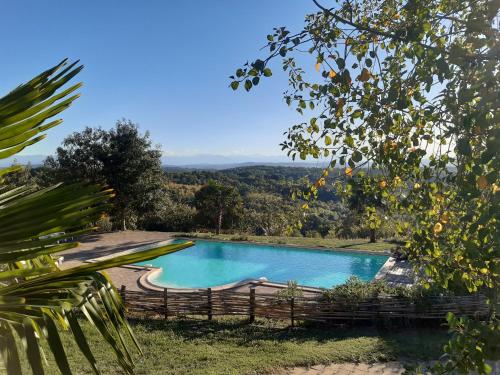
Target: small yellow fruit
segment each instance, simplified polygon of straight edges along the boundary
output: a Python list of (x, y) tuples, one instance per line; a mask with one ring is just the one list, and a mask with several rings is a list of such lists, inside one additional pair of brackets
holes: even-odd
[(385, 189), (387, 186), (387, 182), (384, 180), (383, 180), (379, 182), (379, 186), (381, 189)]
[(420, 188), (422, 186), (418, 183), (415, 183), (414, 186), (415, 191), (416, 190)]
[(434, 233), (434, 234), (438, 234), (441, 233), (443, 229), (443, 225), (439, 222), (435, 224), (433, 229)]
[(400, 177), (399, 176), (395, 176), (393, 181), (394, 185), (399, 185), (401, 182), (402, 181)]
[(445, 212), (445, 213), (442, 214), (440, 218), (440, 222), (444, 224), (446, 224), (449, 220), (449, 214)]
[(495, 183), (492, 184), (492, 189), (493, 193), (498, 193), (496, 192), (500, 191), (500, 186), (499, 186)]
[(486, 176), (480, 176), (477, 180), (477, 184), (478, 188), (483, 190), (487, 188), (488, 186), (488, 182)]
[(336, 76), (336, 72), (334, 70), (330, 70), (329, 72), (329, 76), (330, 78), (334, 78)]
[(345, 169), (345, 174), (350, 177), (352, 177), (352, 168), (348, 167)]

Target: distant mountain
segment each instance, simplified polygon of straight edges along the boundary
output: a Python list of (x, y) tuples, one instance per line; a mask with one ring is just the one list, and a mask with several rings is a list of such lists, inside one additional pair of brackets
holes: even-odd
[(291, 162), (286, 156), (278, 156), (274, 155), (270, 156), (258, 155), (228, 155), (206, 154), (197, 154), (195, 155), (188, 155), (184, 156), (176, 155), (169, 156), (167, 155), (162, 157), (162, 161), (163, 165), (185, 166), (192, 165), (225, 165), (230, 164), (270, 162), (272, 163), (283, 162)]
[(324, 167), (328, 163), (319, 161), (313, 162), (293, 161), (285, 156), (243, 155), (231, 155), (231, 156), (207, 154), (189, 156), (166, 156), (162, 158), (162, 162), (165, 169), (174, 171), (187, 170), (222, 170), (240, 167), (261, 165), (268, 166), (306, 167)]
[[(272, 166), (305, 167), (324, 167), (328, 163), (317, 161), (315, 162), (293, 161), (285, 156), (279, 156), (273, 155), (269, 156), (261, 155), (230, 155), (232, 156), (209, 154), (201, 154), (189, 156), (166, 156), (162, 157), (162, 163), (165, 169), (171, 171), (194, 170), (222, 170), (247, 166), (255, 166), (259, 165)], [(0, 161), (0, 167), (11, 166), (14, 162), (24, 165), (29, 163), (34, 167), (42, 165), (47, 156), (45, 155), (18, 155)]]
[(17, 155), (15, 156), (0, 160), (0, 167), (4, 167), (9, 166), (15, 163), (25, 165), (29, 163), (30, 164), (35, 167), (38, 166), (42, 165), (47, 156), (45, 155)]
[(279, 167), (304, 168), (316, 168), (325, 167), (327, 163), (318, 163), (296, 162), (285, 162), (281, 163), (277, 162), (276, 163), (264, 162), (249, 162), (245, 163), (217, 164), (202, 164), (180, 165), (163, 165), (165, 170), (174, 172), (179, 171), (210, 170), (216, 171), (219, 170), (225, 170), (246, 167), (260, 166)]

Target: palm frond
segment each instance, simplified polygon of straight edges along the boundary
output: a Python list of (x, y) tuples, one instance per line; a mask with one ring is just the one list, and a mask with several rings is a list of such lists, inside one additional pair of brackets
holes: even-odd
[[(44, 357), (40, 340), (46, 340), (61, 373), (71, 373), (71, 368), (61, 341), (59, 332), (64, 329), (71, 331), (76, 343), (95, 373), (99, 373), (98, 365), (79, 323), (79, 316), (86, 318), (100, 333), (102, 337), (112, 348), (120, 365), (126, 373), (133, 374), (133, 358), (127, 342), (132, 342), (140, 354), (140, 348), (126, 321), (122, 301), (107, 275), (102, 270), (113, 267), (147, 260), (191, 246), (193, 243), (162, 245), (143, 251), (62, 270), (58, 268), (51, 255), (78, 245), (73, 238), (95, 229), (91, 225), (102, 213), (109, 209), (113, 193), (111, 189), (84, 184), (58, 185), (38, 190), (23, 186), (11, 189), (2, 188), (1, 176), (20, 170), (19, 165), (0, 170), (0, 354), (9, 373), (17, 374), (23, 372), (16, 342), (22, 343), (33, 374), (44, 374)], [(37, 76), (0, 99), (0, 159), (6, 158), (39, 141), (45, 137), (45, 131), (62, 123), (60, 119), (48, 120), (61, 113), (79, 96), (73, 93), (80, 87), (79, 83), (57, 92), (83, 68), (77, 62), (70, 64), (66, 60)]]

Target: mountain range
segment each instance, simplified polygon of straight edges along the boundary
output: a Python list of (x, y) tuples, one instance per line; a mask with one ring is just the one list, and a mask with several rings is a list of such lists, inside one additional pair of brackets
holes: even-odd
[[(194, 169), (215, 170), (220, 170), (238, 167), (263, 165), (270, 166), (305, 167), (323, 167), (328, 163), (324, 161), (305, 162), (303, 161), (293, 161), (285, 156), (269, 155), (271, 156), (259, 155), (228, 155), (206, 154), (184, 156), (176, 155), (170, 155), (162, 157), (162, 165), (168, 170), (190, 170)], [(0, 167), (10, 166), (14, 163), (23, 164), (30, 164), (35, 167), (41, 165), (47, 156), (45, 155), (17, 155), (14, 157), (0, 160)]]

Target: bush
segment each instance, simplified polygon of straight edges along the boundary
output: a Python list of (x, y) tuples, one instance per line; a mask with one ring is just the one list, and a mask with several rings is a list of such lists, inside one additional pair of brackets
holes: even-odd
[(402, 287), (396, 287), (388, 285), (387, 282), (381, 280), (364, 282), (355, 276), (351, 276), (345, 284), (339, 285), (324, 291), (323, 295), (326, 299), (331, 301), (340, 300), (352, 302), (358, 302), (365, 299), (382, 297), (386, 296), (409, 297), (414, 298), (418, 293), (416, 288)]
[[(418, 285), (410, 286), (392, 286), (383, 280), (369, 281), (363, 281), (355, 276), (351, 276), (345, 284), (336, 286), (323, 292), (323, 297), (332, 302), (337, 301), (346, 302), (353, 305), (364, 300), (372, 298), (397, 297), (410, 299), (420, 306), (425, 306), (429, 303), (427, 297), (437, 296), (444, 297), (450, 297), (456, 294), (448, 290), (437, 287), (433, 287), (426, 289)], [(463, 290), (458, 294), (467, 295), (467, 291)]]
[(101, 217), (96, 224), (96, 225), (102, 233), (103, 232), (111, 232), (113, 229), (113, 225), (111, 220), (109, 216), (107, 215), (102, 215)]
[(280, 301), (284, 301), (288, 300), (292, 298), (301, 297), (303, 296), (303, 291), (299, 287), (297, 282), (292, 280), (288, 280), (290, 281), (287, 281), (287, 287), (278, 291), (276, 294), (278, 300)]

